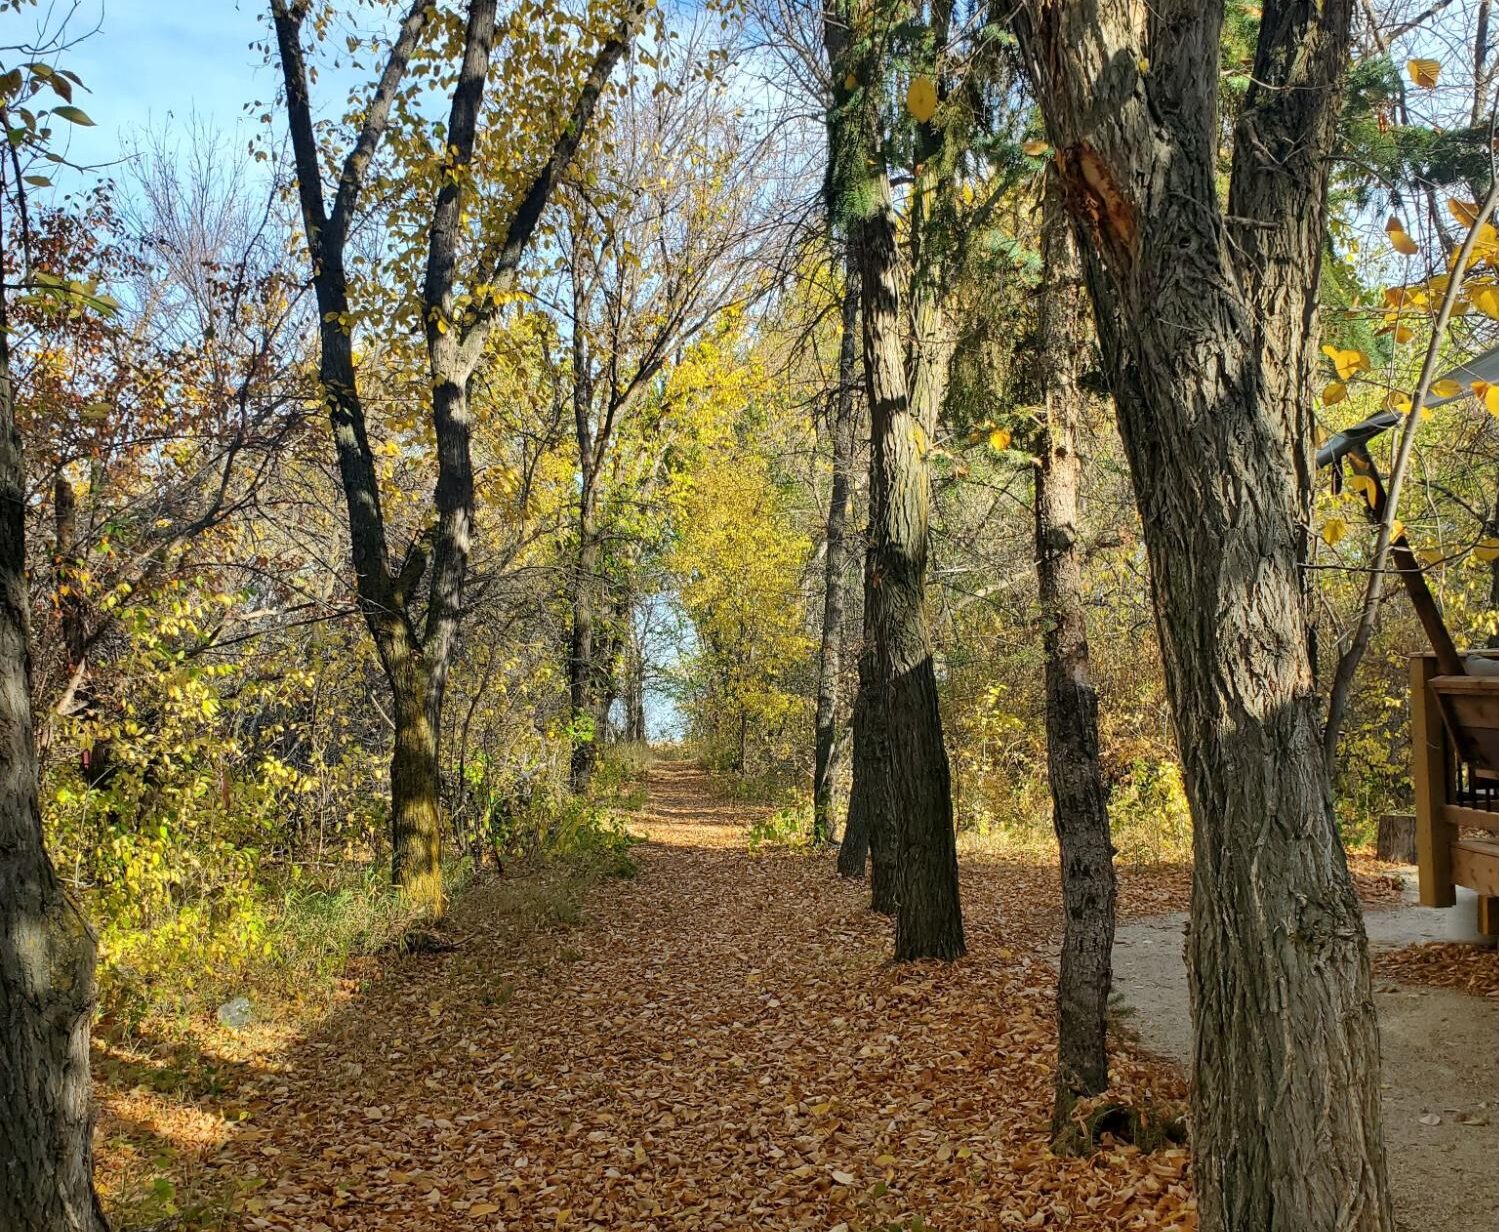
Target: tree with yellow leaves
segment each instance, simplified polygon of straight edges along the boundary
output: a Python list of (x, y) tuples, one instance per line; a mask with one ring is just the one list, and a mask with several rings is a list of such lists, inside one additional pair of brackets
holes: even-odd
[[(327, 408), (344, 491), (359, 603), (390, 685), (395, 727), (391, 771), (391, 814), (394, 879), (430, 914), (443, 913), (438, 745), (443, 694), (458, 638), (474, 515), (469, 385), (504, 299), (554, 189), (574, 157), (611, 75), (645, 16), (648, 0), (632, 0), (588, 37), (590, 53), (555, 58), (559, 79), (549, 84), (571, 100), (561, 114), (546, 110), (526, 162), (501, 164), (502, 206), (472, 244), (467, 216), (497, 28), (496, 0), (469, 0), (443, 143), (426, 169), (435, 192), (421, 226), (426, 254), (416, 297), (428, 357), (435, 479), (431, 521), (398, 557), (389, 544), (355, 355), (359, 316), (350, 294), (347, 246), (393, 113), (406, 111), (414, 101), (405, 77), (424, 41), (442, 33), (440, 11), (420, 0), (405, 13), (343, 157), (332, 205), (327, 204), (303, 41), (310, 0), (272, 0), (271, 7), (320, 326), (319, 380)], [(426, 581), (426, 613), (419, 621), (418, 588)], [(473, 280), (460, 287), (459, 256)], [(511, 17), (526, 29), (529, 15), (522, 10)]]

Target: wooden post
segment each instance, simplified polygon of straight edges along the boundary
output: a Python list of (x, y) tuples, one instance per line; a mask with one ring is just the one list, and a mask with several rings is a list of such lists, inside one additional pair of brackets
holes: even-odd
[(1447, 739), (1436, 701), (1428, 683), (1439, 671), (1435, 657), (1428, 654), (1411, 657), (1411, 725), (1412, 771), (1416, 813), (1416, 849), (1419, 880), (1419, 902), (1426, 907), (1452, 907), (1456, 901), (1451, 862), (1451, 844), (1456, 835), (1454, 827), (1443, 818), (1449, 779)]
[(1491, 896), (1480, 896), (1478, 903), (1478, 924), (1477, 931), (1486, 936), (1494, 936), (1499, 935), (1499, 899)]

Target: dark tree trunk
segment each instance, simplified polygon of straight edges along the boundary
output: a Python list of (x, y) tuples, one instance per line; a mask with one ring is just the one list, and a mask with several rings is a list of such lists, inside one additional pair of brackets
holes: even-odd
[[(850, 805), (850, 826), (863, 833), (869, 856), (871, 907), (877, 913), (895, 916), (901, 900), (899, 833), (884, 792), (884, 768), (890, 755), (886, 711), (872, 700), (878, 695), (874, 677), (877, 670), (871, 653), (866, 649), (859, 662), (860, 689), (855, 706), (853, 736), (854, 776)], [(866, 567), (866, 611), (868, 611), (872, 554)]]
[[(867, 807), (863, 807), (861, 787), (856, 764), (851, 784), (846, 821), (839, 845), (837, 868), (840, 875), (848, 879), (863, 880), (871, 849)], [(853, 720), (854, 742), (857, 746), (859, 720), (856, 714)], [(857, 763), (857, 751), (854, 756)]]
[(1143, 7), (1127, 0), (1072, 7), (1030, 0), (1018, 24), (1075, 219), (1150, 556), (1157, 626), (1194, 824), (1194, 883), (1188, 946), (1195, 1045), (1192, 1113), (1194, 1175), (1203, 1232), (1389, 1232), (1392, 1222), (1381, 1135), (1378, 1039), (1362, 918), (1330, 807), (1303, 585), (1311, 347), (1329, 152), (1348, 47), (1349, 1), (1266, 3), (1251, 86), (1238, 125), (1229, 215), (1217, 205), (1219, 49), (1223, 4), (1183, 0)]
[[(846, 543), (846, 526), (850, 503), (850, 484), (856, 433), (854, 387), (856, 364), (858, 292), (857, 270), (851, 255), (845, 270), (837, 389), (829, 414), (832, 443), (832, 486), (826, 525), (825, 584), (815, 725), (814, 807), (813, 838), (817, 844), (831, 843), (835, 827), (834, 796), (838, 727), (838, 687), (841, 673), (849, 550)], [(862, 873), (863, 855), (858, 858)]]
[(3, 292), (0, 288), (0, 1228), (28, 1232), (105, 1232), (107, 1226), (92, 1187), (92, 1099), (89, 1070), (89, 1042), (95, 996), (95, 939), (83, 915), (61, 885), (45, 849), (38, 800), (38, 764), (30, 696), (29, 595), (26, 574), (25, 515), (27, 500), (21, 440), (15, 424)]
[(1080, 274), (1059, 184), (1050, 176), (1043, 206), (1042, 254), (1045, 267), (1039, 312), (1044, 414), (1035, 484), (1035, 538), (1045, 666), (1048, 763), (1054, 825), (1061, 852), (1064, 929), (1057, 998), (1058, 1050), (1052, 1132), (1062, 1132), (1076, 1100), (1103, 1092), (1108, 1086), (1106, 1023), (1115, 921), (1116, 886), (1105, 784), (1099, 756), (1096, 691), (1091, 680), (1077, 526), (1080, 465), (1076, 441), (1083, 399), (1077, 375), (1083, 341)]

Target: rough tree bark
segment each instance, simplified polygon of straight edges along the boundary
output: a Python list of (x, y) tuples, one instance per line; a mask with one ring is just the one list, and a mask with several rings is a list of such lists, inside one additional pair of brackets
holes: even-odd
[[(832, 449), (832, 486), (826, 523), (825, 584), (815, 724), (815, 741), (813, 842), (820, 844), (831, 843), (834, 830), (834, 785), (838, 728), (838, 686), (841, 673), (849, 549), (846, 539), (856, 428), (855, 398), (858, 294), (857, 270), (851, 253), (846, 263), (842, 309), (837, 391), (830, 401), (829, 421)], [(858, 859), (862, 874), (863, 854)]]
[[(435, 916), (443, 911), (438, 745), (444, 687), (457, 644), (474, 519), (468, 386), (496, 318), (498, 293), (460, 310), (455, 292), (463, 197), (473, 156), (495, 30), (496, 0), (470, 0), (462, 56), (447, 127), (448, 169), (434, 202), (423, 286), (423, 314), (432, 389), (431, 411), (436, 443), (435, 525), (393, 565), (357, 375), (345, 251), (350, 230), (403, 79), (435, 10), (424, 0), (414, 2), (400, 25), (354, 143), (342, 163), (332, 208), (327, 207), (301, 38), (309, 0), (271, 0), (301, 207), (319, 313), (319, 380), (328, 409), (348, 518), (358, 601), (392, 693), (395, 732), (390, 773), (394, 878), (414, 903)], [(544, 162), (528, 182), (500, 236), (470, 263), (495, 293), (509, 287), (556, 182), (571, 161), (614, 68), (644, 17), (645, 0), (633, 0), (610, 37), (601, 45)], [(417, 589), (427, 580), (425, 621), (417, 622)]]
[(95, 996), (95, 939), (80, 910), (64, 890), (45, 850), (38, 799), (38, 765), (31, 703), (29, 607), (25, 538), (26, 487), (21, 438), (15, 424), (6, 315), (0, 288), (0, 1041), (0, 1228), (29, 1232), (107, 1232), (92, 1182), (92, 1099), (89, 1072), (89, 1040)]
[(895, 959), (954, 958), (964, 953), (949, 767), (943, 737), (925, 603), (925, 575), (929, 516), (928, 434), (913, 414), (907, 394), (895, 220), (887, 179), (881, 174), (870, 187), (869, 203), (853, 231), (860, 267), (866, 393), (871, 415), (870, 554), (866, 593), (871, 638), (866, 706), (874, 740), (870, 789), (878, 801), (874, 818), (893, 820), (897, 870)]
[(893, 851), (897, 960), (959, 957), (964, 951), (949, 765), (944, 744), (925, 602), (930, 490), (927, 460), (931, 432), (912, 403), (907, 348), (901, 331), (906, 315), (895, 215), (880, 128), (885, 29), (896, 25), (891, 13), (858, 12), (869, 28), (853, 29), (851, 5), (828, 11), (823, 30), (834, 94), (829, 117), (829, 199), (835, 201), (858, 263), (865, 391), (870, 413), (870, 528), (865, 571), (865, 636), (855, 730), (856, 788), (867, 816), (878, 884), (882, 852)]
[[(853, 880), (863, 880), (870, 855), (870, 836), (866, 812), (858, 805), (859, 788), (856, 778), (851, 780), (851, 786), (843, 833), (839, 840), (837, 867), (840, 876)], [(851, 725), (852, 732), (856, 733), (856, 718)], [(852, 738), (858, 739), (855, 733)]]
[(1349, 0), (1275, 0), (1264, 5), (1255, 65), (1237, 133), (1228, 213), (1217, 204), (1218, 78), (1222, 2), (1105, 0), (1085, 6), (1026, 0), (1016, 18), (1085, 254), (1086, 272), (1149, 550), (1158, 631), (1194, 823), (1194, 885), (1188, 944), (1195, 1043), (1193, 1069), (1194, 1174), (1203, 1232), (1387, 1232), (1392, 1223), (1381, 1135), (1378, 1041), (1362, 917), (1330, 810), (1302, 577), (1311, 440), (1306, 430), (1328, 158), (1349, 41)]
[(1044, 196), (1041, 244), (1044, 270), (1039, 309), (1039, 358), (1044, 419), (1037, 447), (1034, 512), (1038, 583), (1043, 633), (1049, 782), (1062, 868), (1064, 929), (1057, 997), (1058, 1052), (1052, 1132), (1062, 1132), (1076, 1100), (1103, 1092), (1109, 1086), (1106, 1023), (1115, 921), (1116, 886), (1105, 783), (1100, 761), (1096, 691), (1091, 680), (1077, 527), (1080, 468), (1076, 439), (1084, 399), (1078, 381), (1084, 304), (1077, 258), (1059, 182), (1050, 174)]

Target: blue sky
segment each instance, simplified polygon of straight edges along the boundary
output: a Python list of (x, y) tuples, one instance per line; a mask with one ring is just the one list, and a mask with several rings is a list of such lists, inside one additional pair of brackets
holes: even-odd
[[(274, 72), (249, 45), (267, 34), (262, 0), (80, 0), (68, 28), (75, 35), (99, 27), (57, 61), (80, 75), (87, 90), (74, 99), (97, 122), (94, 128), (74, 128), (67, 157), (79, 164), (103, 163), (118, 158), (121, 147), (169, 124), (179, 128), (193, 113), (224, 134), (232, 134), (245, 115), (244, 105), (255, 100), (271, 102), (275, 84)], [(44, 0), (37, 8), (4, 18), (0, 44), (21, 41), (34, 33), (38, 20), (50, 11), (55, 22), (66, 4)]]

